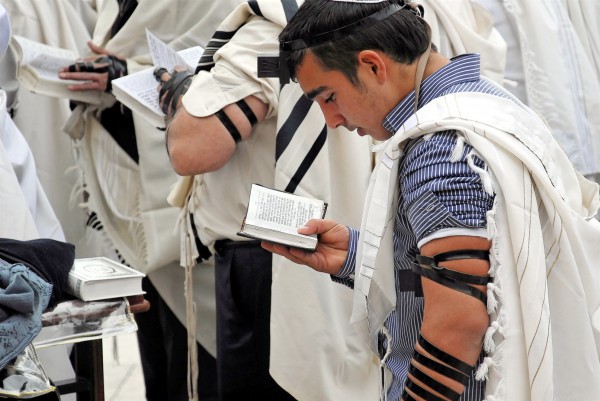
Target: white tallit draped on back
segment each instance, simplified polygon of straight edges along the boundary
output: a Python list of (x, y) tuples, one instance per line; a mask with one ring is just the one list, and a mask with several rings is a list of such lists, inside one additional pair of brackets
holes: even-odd
[[(397, 165), (403, 154), (398, 145), (407, 139), (454, 128), (458, 133), (457, 147), (464, 141), (472, 145), (477, 155), (486, 161), (489, 171), (481, 172), (484, 187), (496, 193), (495, 207), (488, 215), (488, 234), (492, 241), (490, 275), (495, 279), (488, 287), (488, 309), (491, 323), (483, 342), (487, 356), (477, 372), (479, 378), (488, 377), (486, 400), (594, 400), (600, 393), (600, 266), (595, 255), (600, 238), (600, 223), (592, 218), (599, 206), (598, 187), (576, 171), (545, 125), (537, 116), (511, 101), (485, 94), (459, 93), (438, 98), (422, 108), (387, 142), (372, 177), (362, 223), (357, 267), (353, 319), (362, 333), (372, 340), (396, 302), (394, 289), (389, 286), (393, 279), (391, 245), (392, 222), (396, 212), (393, 199), (397, 190)], [(365, 229), (375, 233), (375, 238), (366, 238)]]

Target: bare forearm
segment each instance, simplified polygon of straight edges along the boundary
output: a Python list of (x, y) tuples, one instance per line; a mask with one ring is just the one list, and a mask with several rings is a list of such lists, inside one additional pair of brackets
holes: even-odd
[[(214, 171), (219, 169), (228, 162), (235, 152), (236, 144), (231, 134), (219, 119), (214, 115), (203, 117), (196, 117), (189, 114), (182, 105), (169, 125), (167, 135), (167, 147), (173, 168), (179, 175), (190, 175)], [(237, 128), (242, 140), (247, 139), (251, 134), (252, 126), (237, 105), (232, 104), (225, 107), (223, 111)], [(255, 97), (251, 96), (245, 100), (256, 116), (258, 122), (265, 119), (267, 106)]]
[[(422, 280), (425, 305), (424, 317), (421, 330), (422, 337), (436, 348), (472, 367), (475, 365), (480, 355), (484, 335), (489, 323), (489, 319), (485, 304), (479, 299), (423, 277)], [(476, 250), (489, 251), (489, 243), (488, 239), (477, 237), (452, 237), (432, 241), (421, 248), (421, 254), (425, 256), (431, 256), (454, 250)], [(440, 262), (438, 265), (455, 272), (465, 273), (476, 276), (486, 277), (489, 269), (489, 261), (473, 258), (464, 258), (459, 260)], [(464, 385), (459, 382), (429, 368), (413, 361), (417, 368), (439, 383), (448, 387), (460, 394), (464, 391)], [(457, 367), (446, 363), (417, 344), (416, 349), (419, 354), (427, 356), (447, 366)], [(485, 293), (485, 286), (479, 285), (472, 286)]]

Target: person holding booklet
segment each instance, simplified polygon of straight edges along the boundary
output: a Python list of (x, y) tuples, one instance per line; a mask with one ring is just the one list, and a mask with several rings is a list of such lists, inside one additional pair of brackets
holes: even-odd
[(146, 28), (177, 51), (205, 43), (217, 25), (239, 1), (227, 0), (218, 2), (191, 0), (165, 1), (143, 0), (110, 0), (98, 2), (97, 20), (89, 47), (91, 55), (63, 69), (61, 78), (83, 81), (70, 87), (72, 91), (93, 90), (107, 93), (104, 103), (98, 106), (78, 103), (65, 128), (74, 141), (78, 164), (82, 171), (79, 191), (86, 191), (85, 204), (90, 213), (89, 224), (101, 228), (123, 262), (148, 275), (143, 284), (146, 295), (152, 306), (149, 312), (136, 316), (147, 400), (216, 399), (214, 312), (214, 300), (210, 298), (213, 286), (210, 262), (199, 265), (193, 281), (200, 286), (197, 300), (198, 326), (189, 327), (196, 335), (202, 346), (198, 348), (198, 360), (202, 374), (192, 380), (189, 395), (187, 389), (187, 346), (186, 327), (181, 323), (186, 321), (183, 296), (184, 274), (179, 265), (179, 248), (178, 237), (174, 230), (178, 217), (178, 209), (167, 204), (166, 198), (169, 190), (177, 179), (164, 152), (164, 138), (162, 133), (144, 119), (116, 102), (110, 92), (112, 79), (152, 66), (146, 36)]
[(319, 243), (314, 254), (263, 242), (264, 248), (331, 275), (333, 279), (355, 287), (353, 321), (381, 363), (384, 400), (435, 399), (470, 400), (493, 399), (594, 399), (600, 392), (600, 361), (598, 317), (600, 313), (600, 272), (592, 254), (600, 237), (600, 223), (593, 217), (599, 206), (598, 186), (577, 172), (540, 118), (501, 87), (480, 76), (478, 55), (468, 54), (449, 59), (437, 52), (419, 6), (404, 0), (307, 0), (280, 34), (280, 57), (285, 58), (280, 76), (296, 78), (307, 97), (318, 103), (329, 125), (356, 128), (358, 133), (383, 141), (371, 181), (360, 231), (330, 220), (312, 220), (297, 231), (303, 234), (319, 234)]
[[(277, 71), (269, 66), (267, 55), (278, 51), (278, 43), (272, 40), (302, 2), (273, 0), (240, 6), (220, 27), (199, 66), (200, 72), (195, 79), (167, 133), (172, 163), (180, 174), (203, 174), (195, 178), (190, 196), (185, 198), (182, 217), (188, 218), (181, 238), (184, 243), (197, 232), (199, 238), (211, 249), (225, 243), (239, 243), (238, 231), (244, 215), (251, 185), (261, 181), (253, 180), (248, 171), (260, 168), (267, 172), (274, 167), (276, 189), (325, 200), (329, 204), (327, 216), (351, 225), (358, 225), (371, 166), (368, 139), (350, 135), (343, 127), (328, 130), (317, 105), (305, 98), (299, 86), (291, 83), (280, 87), (278, 80), (267, 79), (260, 66), (257, 77), (256, 62), (276, 79)], [(297, 399), (348, 400), (362, 401), (377, 398), (377, 367), (371, 364), (368, 349), (356, 336), (349, 322), (352, 292), (314, 271), (290, 268), (292, 262), (280, 257), (272, 258), (272, 284), (259, 284), (255, 271), (250, 271), (243, 257), (230, 257), (248, 250), (221, 249), (223, 256), (217, 255), (217, 282), (224, 281), (217, 289), (219, 324), (224, 332), (246, 318), (235, 310), (237, 303), (233, 302), (256, 290), (253, 285), (235, 286), (237, 281), (262, 286), (260, 292), (271, 291), (269, 372), (278, 384)], [(501, 59), (503, 52), (494, 30), (480, 29), (469, 17), (472, 13), (470, 3), (466, 1), (452, 8), (452, 19), (436, 7), (439, 18), (437, 35), (452, 31), (444, 43), (453, 43), (448, 48), (475, 47)], [(249, 124), (235, 102), (250, 94), (264, 99), (268, 112), (266, 121), (276, 118), (277, 122), (263, 129), (275, 136), (275, 160), (263, 159), (258, 143), (264, 125), (256, 124), (246, 140)], [(218, 353), (225, 369), (231, 364), (235, 370), (235, 358), (226, 356), (235, 351), (230, 345), (236, 338), (220, 336)], [(223, 110), (240, 132), (242, 140), (234, 147), (233, 132), (215, 114), (224, 106)], [(225, 152), (226, 165), (213, 165), (218, 150)], [(179, 96), (171, 96), (162, 106), (180, 103)], [(497, 63), (489, 62), (487, 72), (497, 70)], [(263, 317), (269, 310), (269, 304), (261, 305)], [(242, 337), (251, 330), (237, 332)], [(263, 267), (259, 274), (270, 274)], [(237, 263), (230, 267), (230, 259)]]
[[(351, 329), (343, 316), (350, 311), (336, 308), (338, 297), (350, 296), (349, 291), (316, 274), (298, 274), (295, 278), (283, 273), (286, 261), (282, 258), (271, 259), (271, 254), (261, 249), (258, 241), (246, 240), (237, 235), (245, 215), (252, 183), (328, 201), (330, 215), (353, 224), (362, 209), (361, 199), (352, 195), (364, 192), (371, 164), (367, 140), (359, 138), (346, 141), (347, 130), (327, 130), (319, 110), (304, 100), (297, 85), (280, 86), (277, 77), (258, 77), (256, 68), (259, 55), (277, 52), (277, 36), (300, 1), (268, 0), (241, 4), (221, 25), (208, 45), (189, 89), (181, 98), (166, 88), (179, 86), (162, 70), (163, 87), (161, 93), (163, 108), (170, 114), (166, 133), (169, 156), (176, 172), (192, 183), (190, 192), (183, 186), (182, 243), (192, 261), (200, 255), (194, 247), (201, 242), (215, 254), (217, 310), (217, 356), (220, 398), (226, 400), (251, 396), (258, 399), (277, 399), (368, 400), (377, 384), (369, 369), (364, 369), (368, 356), (366, 348), (349, 359), (344, 357), (347, 348), (359, 350), (355, 339), (341, 334)], [(362, 380), (346, 380), (343, 390), (330, 385), (346, 370)], [(345, 174), (333, 174), (329, 164), (337, 162), (348, 164)], [(347, 186), (351, 176), (364, 180), (365, 185)], [(307, 304), (306, 296), (322, 301)], [(276, 147), (282, 155), (276, 158)], [(289, 315), (298, 318), (291, 323)]]

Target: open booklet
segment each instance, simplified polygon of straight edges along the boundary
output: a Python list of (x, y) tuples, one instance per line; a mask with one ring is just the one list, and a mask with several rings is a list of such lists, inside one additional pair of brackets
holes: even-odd
[(93, 90), (83, 91), (72, 91), (67, 88), (68, 85), (82, 83), (82, 81), (65, 80), (58, 77), (59, 70), (64, 67), (75, 63), (78, 57), (73, 51), (51, 46), (14, 34), (11, 39), (10, 46), (14, 53), (17, 64), (16, 79), (29, 91), (52, 97), (66, 98), (91, 104), (101, 104), (102, 93)]
[(311, 219), (324, 218), (328, 204), (324, 201), (273, 189), (256, 184), (252, 184), (247, 212), (238, 235), (245, 237), (283, 244), (287, 246), (299, 248), (310, 251), (314, 251), (318, 241), (316, 235), (305, 235), (297, 233), (297, 229)]
[(197, 63), (204, 50), (201, 46), (196, 46), (176, 52), (147, 29), (147, 40), (151, 53), (154, 66), (132, 74), (127, 75), (112, 81), (112, 91), (116, 99), (135, 112), (139, 113), (157, 128), (165, 128), (164, 114), (159, 106), (158, 83), (154, 75), (154, 68), (163, 67), (170, 72), (177, 66), (187, 67), (190, 72), (194, 72)]

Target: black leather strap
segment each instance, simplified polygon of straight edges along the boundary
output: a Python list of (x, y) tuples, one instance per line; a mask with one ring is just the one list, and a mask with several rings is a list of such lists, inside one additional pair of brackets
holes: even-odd
[[(487, 285), (492, 279), (488, 276), (479, 276), (455, 271), (438, 265), (436, 260), (434, 258), (421, 255), (416, 255), (416, 258), (420, 266), (424, 268), (431, 268), (437, 271), (444, 276), (459, 281), (463, 282), (467, 284), (482, 285)], [(463, 257), (458, 259), (447, 259), (450, 260), (455, 260), (464, 259)]]
[(418, 401), (410, 395), (410, 394), (405, 391), (404, 391), (401, 397), (401, 400), (404, 401)]
[(161, 102), (161, 109), (167, 116), (172, 116), (177, 109), (177, 105), (180, 99), (187, 91), (191, 83), (192, 78), (192, 74), (186, 71), (173, 71), (169, 80), (161, 85), (159, 92), (159, 98)]
[(434, 357), (438, 359), (467, 376), (471, 374), (473, 367), (466, 363), (438, 348), (429, 342), (421, 335), (420, 335), (418, 340), (418, 344), (427, 352)]
[(487, 295), (483, 292), (476, 288), (462, 282), (457, 281), (454, 279), (446, 277), (439, 273), (439, 271), (428, 268), (423, 268), (418, 265), (414, 265), (412, 271), (437, 283), (475, 298), (481, 301), (485, 305), (487, 305)]
[(438, 373), (464, 385), (466, 385), (470, 377), (462, 373), (438, 362), (428, 357), (417, 352), (413, 358), (414, 361)]
[(489, 260), (489, 252), (480, 250), (457, 250), (438, 254), (431, 257), (418, 254), (416, 257), (418, 264), (413, 266), (412, 271), (437, 283), (476, 298), (487, 306), (487, 297), (486, 293), (470, 285), (486, 285), (492, 281), (492, 278), (487, 275), (483, 276), (479, 276), (455, 271), (439, 265), (438, 262), (453, 260), (476, 259), (485, 260)]
[(108, 72), (108, 80), (107, 85), (106, 92), (110, 92), (112, 89), (112, 80), (125, 76), (128, 73), (126, 60), (117, 57), (112, 55), (104, 55), (94, 60), (94, 63), (106, 63), (106, 66), (96, 67), (93, 72), (103, 73)]
[(225, 114), (223, 110), (218, 110), (215, 114), (217, 117), (228, 131), (233, 139), (236, 143), (240, 142), (242, 139), (241, 135), (236, 127), (226, 114)]
[(411, 365), (409, 369), (409, 374), (413, 376), (417, 380), (421, 382), (430, 388), (443, 396), (448, 398), (452, 401), (456, 401), (460, 398), (460, 394), (443, 384), (439, 382), (420, 370), (415, 366)]
[(414, 382), (408, 378), (406, 383), (405, 390), (409, 390), (421, 398), (427, 401), (446, 401), (445, 399), (437, 396), (425, 389), (421, 387)]
[(256, 116), (252, 110), (248, 105), (245, 100), (242, 99), (238, 101), (237, 100), (236, 104), (241, 110), (244, 114), (252, 126), (254, 126), (258, 121), (257, 117)]
[(433, 256), (433, 258), (436, 262), (440, 262), (453, 260), (470, 259), (479, 259), (489, 261), (489, 251), (479, 250), (455, 250), (438, 254)]

